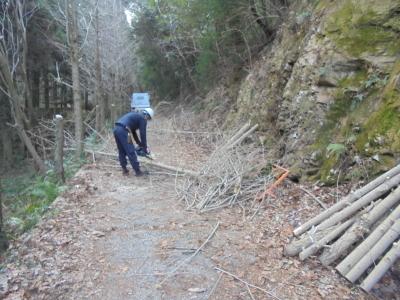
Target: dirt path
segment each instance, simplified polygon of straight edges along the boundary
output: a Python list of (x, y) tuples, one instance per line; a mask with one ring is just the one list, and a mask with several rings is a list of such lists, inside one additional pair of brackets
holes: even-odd
[[(6, 299), (306, 299), (367, 299), (375, 297), (365, 295), (341, 278), (331, 269), (323, 268), (318, 261), (312, 259), (302, 262), (295, 258), (284, 258), (281, 251), (290, 239), (293, 228), (321, 209), (313, 199), (306, 197), (294, 184), (287, 182), (280, 188), (277, 199), (265, 205), (257, 217), (252, 220), (245, 218), (241, 207), (235, 207), (205, 214), (187, 211), (175, 194), (175, 177), (155, 172), (147, 178), (123, 177), (115, 163), (96, 161), (95, 164), (85, 166), (69, 184), (70, 188), (56, 200), (51, 211), (34, 230), (12, 244), (9, 262), (0, 277), (0, 291)], [(165, 151), (163, 156), (169, 158), (172, 165), (171, 145), (159, 138), (158, 144), (153, 141), (157, 153)], [(175, 148), (185, 152), (185, 159), (192, 167), (197, 152), (194, 146), (184, 149), (175, 144)], [(231, 273), (241, 279), (264, 290), (257, 289), (218, 271), (216, 267)], [(315, 192), (327, 202), (334, 201), (336, 196), (321, 190)], [(197, 255), (192, 256), (208, 237), (219, 221), (215, 234)]]
[[(161, 288), (160, 283), (170, 271), (181, 261), (188, 257), (198, 246), (199, 241), (204, 240), (210, 230), (209, 222), (203, 218), (193, 213), (185, 212), (176, 200), (173, 183), (170, 178), (157, 176), (147, 179), (123, 178), (118, 174), (100, 175), (100, 180), (93, 183), (99, 187), (93, 200), (94, 209), (91, 214), (96, 217), (93, 220), (95, 235), (99, 238), (92, 242), (88, 256), (96, 258), (90, 262), (94, 265), (100, 262), (101, 268), (97, 265), (95, 269), (87, 273), (90, 278), (94, 273), (96, 277), (93, 283), (94, 290), (91, 286), (85, 290), (84, 297), (81, 293), (74, 295), (74, 298), (83, 298), (90, 294), (95, 299), (187, 299), (189, 294), (188, 290), (199, 286), (203, 289), (207, 290), (217, 275), (212, 271), (212, 263), (208, 257), (200, 255), (194, 259), (189, 268), (183, 267), (177, 271), (179, 276), (167, 279)], [(202, 295), (198, 295), (192, 299), (200, 299)], [(85, 171), (90, 175), (93, 171)]]
[[(106, 171), (100, 167), (81, 170), (74, 180), (72, 189), (56, 202), (54, 206), (57, 215), (50, 216), (18, 244), (18, 256), (23, 257), (24, 268), (17, 270), (9, 269), (16, 286), (9, 287), (16, 292), (9, 295), (9, 300), (21, 297), (45, 298), (50, 299), (54, 297), (70, 299), (187, 299), (191, 288), (204, 290), (208, 290), (217, 277), (217, 273), (212, 271), (212, 263), (208, 257), (200, 253), (190, 264), (190, 268), (184, 266), (176, 272), (179, 278), (172, 276), (160, 288), (159, 283), (164, 279), (166, 274), (180, 261), (190, 256), (199, 245), (199, 241), (205, 240), (209, 234), (211, 222), (193, 213), (185, 212), (175, 199), (173, 182), (169, 177), (153, 176), (146, 179), (139, 179), (132, 177), (123, 177), (119, 173)], [(194, 294), (194, 299), (200, 299), (202, 294)]]
[[(297, 260), (282, 257), (282, 248), (290, 234), (291, 226), (282, 222), (281, 216), (293, 205), (292, 200), (283, 201), (275, 207), (271, 206), (254, 222), (244, 221), (240, 209), (229, 209), (205, 215), (186, 211), (175, 195), (173, 177), (152, 174), (149, 178), (122, 177), (117, 170), (111, 171), (100, 163), (96, 166), (89, 166), (79, 172), (71, 184), (71, 189), (58, 199), (54, 206), (54, 213), (46, 218), (35, 230), (14, 246), (21, 263), (8, 265), (9, 292), (8, 299), (206, 299), (212, 293), (209, 299), (252, 299), (245, 285), (225, 274), (213, 292), (213, 288), (220, 275), (215, 265), (255, 285), (259, 286), (282, 299), (322, 298), (328, 296), (345, 299), (360, 298), (359, 292), (350, 288), (346, 283), (329, 271), (312, 262), (305, 265)], [(173, 274), (169, 273), (189, 257), (207, 238), (219, 219), (221, 224), (207, 245), (192, 259)], [(254, 299), (274, 298), (251, 287)]]

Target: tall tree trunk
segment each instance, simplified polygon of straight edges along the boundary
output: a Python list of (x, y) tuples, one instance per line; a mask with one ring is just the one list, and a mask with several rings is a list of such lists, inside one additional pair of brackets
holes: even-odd
[(33, 110), (35, 111), (40, 105), (40, 72), (39, 70), (32, 72), (32, 100)]
[(101, 132), (105, 124), (105, 102), (103, 96), (102, 78), (101, 59), (100, 46), (99, 23), (99, 11), (98, 7), (99, 3), (96, 0), (96, 12), (95, 21), (96, 43), (95, 66), (95, 86), (96, 108), (96, 131)]
[(66, 103), (68, 98), (68, 92), (66, 86), (67, 85), (62, 84), (61, 87), (60, 95), (60, 99), (59, 108), (63, 109), (64, 108), (66, 107)]
[(25, 101), (28, 113), (28, 118), (29, 122), (28, 127), (31, 127), (36, 122), (35, 118), (31, 88), (29, 83), (27, 62), (28, 50), (28, 46), (26, 32), (26, 24), (27, 20), (25, 8), (26, 2), (20, 0), (16, 0), (16, 9), (14, 10), (16, 19), (18, 23), (17, 26), (17, 31), (20, 35), (22, 37), (21, 41), (22, 53), (21, 58), (22, 60), (21, 65), (21, 69), (22, 77), (24, 84), (24, 93)]
[(49, 83), (49, 79), (47, 65), (43, 70), (43, 74), (44, 92), (44, 102), (46, 113), (49, 109), (49, 89), (50, 91)]
[(58, 92), (58, 86), (57, 81), (54, 80), (52, 83), (51, 90), (49, 105), (50, 107), (50, 100), (52, 103), (53, 108), (56, 108), (59, 99)]
[(106, 122), (110, 115), (110, 102), (109, 95), (105, 93), (103, 93), (103, 98), (105, 110), (104, 111), (104, 124), (105, 126)]
[(15, 125), (14, 126), (21, 140), (26, 147), (33, 158), (36, 167), (41, 173), (45, 173), (46, 167), (43, 161), (40, 157), (32, 143), (28, 135), (26, 134), (24, 126), (24, 122), (26, 118), (23, 111), (21, 107), (21, 103), (23, 103), (22, 96), (18, 94), (8, 63), (8, 58), (4, 52), (0, 52), (0, 74), (3, 76), (0, 76), (9, 94), (10, 103), (12, 107), (12, 114)]
[(3, 220), (2, 205), (3, 207), (2, 200), (2, 192), (1, 194), (2, 190), (1, 179), (0, 180), (0, 235), (3, 231)]
[(39, 171), (43, 174), (46, 172), (46, 167), (42, 159), (39, 155), (31, 140), (27, 134), (23, 125), (23, 111), (18, 103), (22, 100), (18, 101), (19, 96), (16, 94), (11, 94), (11, 99), (14, 100), (13, 111), (14, 119), (15, 123), (13, 128), (15, 128), (21, 140), (34, 160), (35, 165)]
[(8, 128), (1, 128), (0, 131), (2, 147), (2, 157), (3, 167), (7, 170), (10, 166), (10, 162), (14, 161), (13, 160), (13, 139), (10, 138), (11, 134), (10, 129)]
[(61, 182), (65, 182), (64, 169), (63, 160), (64, 162), (64, 151), (63, 153), (64, 145), (64, 129), (63, 131), (64, 125), (64, 121), (62, 116), (58, 114), (57, 113), (54, 120), (56, 124), (56, 134), (55, 136), (56, 142), (54, 160), (55, 160), (55, 164), (54, 171), (58, 178)]
[(88, 90), (85, 90), (84, 93), (84, 107), (86, 111), (87, 111), (91, 110), (89, 104), (89, 94)]
[(3, 204), (1, 190), (2, 192), (1, 179), (0, 182), (0, 252), (6, 250), (8, 247), (8, 242), (5, 233), (3, 229), (3, 215), (2, 208)]
[(79, 60), (79, 53), (77, 19), (77, 13), (76, 4), (75, 0), (66, 0), (67, 12), (67, 25), (68, 41), (70, 60), (72, 73), (73, 97), (74, 112), (75, 122), (74, 120), (75, 126), (76, 151), (76, 155), (79, 159), (83, 154), (83, 131), (82, 108), (82, 102), (80, 90)]

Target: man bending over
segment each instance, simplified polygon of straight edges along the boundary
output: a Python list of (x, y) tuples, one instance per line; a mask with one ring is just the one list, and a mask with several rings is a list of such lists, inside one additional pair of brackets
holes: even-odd
[[(130, 164), (131, 164), (136, 176), (141, 176), (148, 175), (148, 172), (141, 172), (135, 149), (133, 143), (128, 142), (128, 133), (130, 132), (133, 138), (140, 148), (146, 154), (150, 153), (148, 149), (146, 135), (147, 121), (152, 119), (154, 115), (154, 111), (150, 108), (146, 108), (140, 112), (130, 112), (124, 115), (115, 123), (115, 127), (113, 131), (118, 150), (120, 164), (124, 175), (128, 175), (129, 173), (127, 166), (127, 161), (126, 157), (128, 157)], [(135, 131), (139, 129), (140, 139)]]

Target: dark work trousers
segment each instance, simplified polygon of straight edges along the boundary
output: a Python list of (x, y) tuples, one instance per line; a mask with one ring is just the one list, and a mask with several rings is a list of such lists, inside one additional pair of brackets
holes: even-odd
[(116, 125), (113, 131), (113, 132), (117, 146), (119, 155), (119, 160), (120, 164), (123, 169), (126, 169), (127, 165), (127, 161), (126, 156), (127, 156), (135, 172), (138, 172), (140, 169), (139, 164), (135, 150), (134, 145), (128, 143), (128, 131), (122, 126)]

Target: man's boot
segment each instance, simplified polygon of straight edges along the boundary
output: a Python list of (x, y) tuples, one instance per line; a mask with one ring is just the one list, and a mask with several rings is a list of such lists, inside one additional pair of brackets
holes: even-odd
[(129, 174), (129, 170), (126, 168), (122, 168), (122, 172), (123, 176), (128, 176)]
[(136, 172), (135, 176), (138, 177), (146, 176), (150, 174), (149, 173), (148, 171), (141, 171), (140, 169), (135, 171)]

